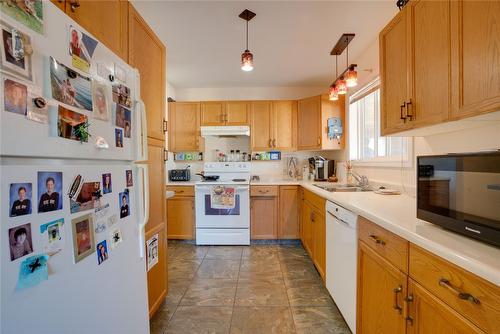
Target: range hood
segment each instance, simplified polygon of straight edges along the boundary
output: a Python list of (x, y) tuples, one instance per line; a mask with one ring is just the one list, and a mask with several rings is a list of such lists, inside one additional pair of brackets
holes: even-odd
[(201, 126), (201, 136), (204, 137), (215, 136), (219, 137), (230, 136), (250, 136), (250, 130), (249, 126)]

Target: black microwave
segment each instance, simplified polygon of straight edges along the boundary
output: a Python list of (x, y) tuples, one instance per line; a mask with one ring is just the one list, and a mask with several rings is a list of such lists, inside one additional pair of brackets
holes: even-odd
[(480, 153), (425, 156), (417, 156), (417, 218), (421, 219), (467, 236), (495, 245), (500, 247), (500, 151)]

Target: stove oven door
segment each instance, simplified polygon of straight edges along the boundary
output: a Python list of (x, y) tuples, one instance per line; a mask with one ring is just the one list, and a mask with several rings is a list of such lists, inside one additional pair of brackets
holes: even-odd
[(225, 228), (229, 229), (242, 228), (249, 228), (250, 220), (250, 206), (249, 185), (224, 185), (227, 187), (234, 187), (235, 191), (235, 207), (231, 209), (223, 209), (213, 208), (211, 204), (211, 191), (212, 185), (195, 185), (195, 191), (196, 223), (196, 227), (205, 229), (210, 228)]

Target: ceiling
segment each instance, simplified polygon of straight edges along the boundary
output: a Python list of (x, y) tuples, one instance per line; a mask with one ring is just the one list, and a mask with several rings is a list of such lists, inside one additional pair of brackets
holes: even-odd
[[(354, 62), (378, 37), (378, 33), (397, 12), (395, 1), (179, 1), (139, 0), (133, 2), (136, 8), (167, 46), (167, 70), (168, 82), (176, 88), (232, 87), (262, 87), (291, 86), (300, 87), (329, 85), (333, 79), (335, 58), (329, 54), (333, 46), (344, 32), (357, 34), (349, 47), (350, 63)], [(249, 48), (254, 54), (254, 71), (244, 73), (240, 68), (240, 56), (245, 47), (245, 22), (237, 16), (246, 8), (256, 13), (256, 17), (249, 22)], [(346, 67), (345, 51), (339, 58), (339, 71)], [(359, 69), (363, 70), (363, 64), (359, 64)]]

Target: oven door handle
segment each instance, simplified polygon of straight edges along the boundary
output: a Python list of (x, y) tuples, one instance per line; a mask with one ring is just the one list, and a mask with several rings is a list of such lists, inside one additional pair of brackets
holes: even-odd
[[(240, 185), (236, 186), (236, 185), (234, 186), (228, 186), (228, 188), (234, 188), (236, 192), (241, 190), (248, 191), (250, 187), (246, 185)], [(211, 188), (212, 187), (208, 185), (206, 186), (202, 186), (196, 185), (195, 188), (195, 190), (207, 190)]]

